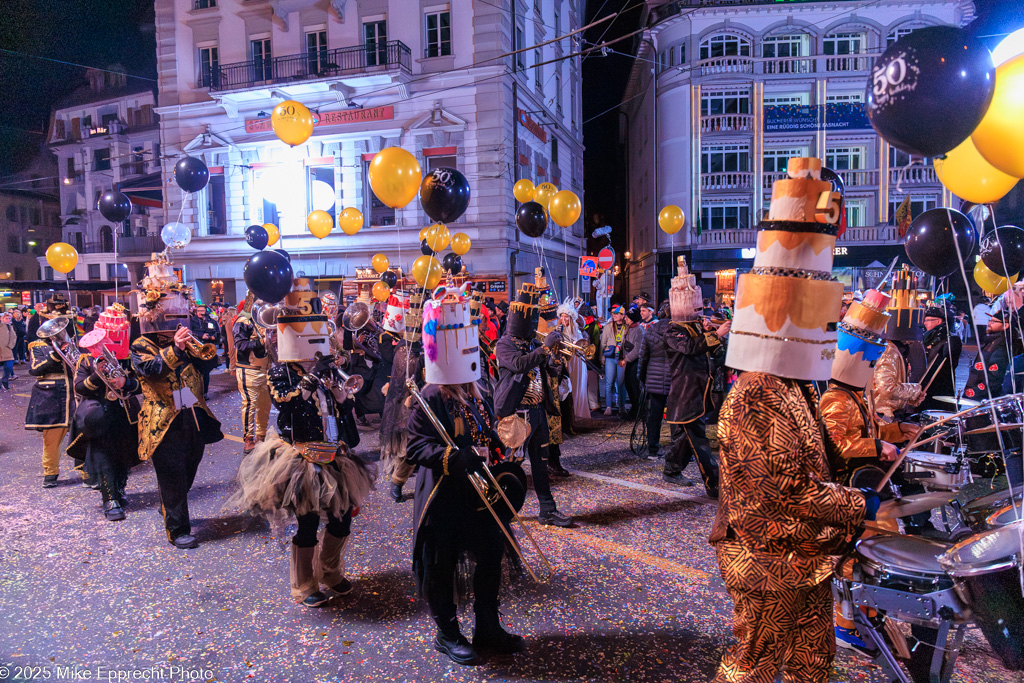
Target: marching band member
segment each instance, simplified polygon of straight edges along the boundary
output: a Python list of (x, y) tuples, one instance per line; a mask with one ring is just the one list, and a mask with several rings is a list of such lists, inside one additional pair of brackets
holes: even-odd
[(270, 409), (270, 399), (267, 382), (267, 372), (269, 361), (266, 336), (260, 333), (252, 318), (252, 312), (255, 301), (255, 295), (249, 291), (232, 327), (232, 335), (235, 352), (235, 371), (242, 403), (243, 447), (246, 454), (253, 452), (257, 442), (265, 438)]
[(887, 345), (875, 367), (873, 379), (872, 398), (875, 410), (887, 418), (892, 418), (895, 413), (920, 405), (926, 396), (918, 380), (926, 369), (926, 358), (922, 342), (922, 310), (918, 304), (915, 276), (905, 266), (893, 276), (892, 295), (887, 310), (891, 314), (886, 331)]
[(140, 382), (144, 399), (139, 418), (139, 460), (152, 460), (160, 493), (166, 532), (169, 542), (179, 549), (195, 548), (199, 544), (192, 534), (187, 497), (193, 483), (206, 446), (223, 438), (219, 422), (207, 406), (203, 394), (203, 378), (195, 363), (204, 352), (189, 330), (189, 303), (191, 288), (180, 285), (165, 251), (146, 264), (147, 274), (142, 281), (138, 297), (141, 336), (130, 345), (132, 366)]
[(923, 319), (924, 329), (923, 342), (927, 357), (928, 367), (933, 369), (926, 372), (921, 381), (922, 385), (927, 387), (925, 400), (920, 406), (922, 410), (944, 410), (948, 405), (935, 400), (935, 396), (956, 396), (955, 380), (962, 350), (962, 340), (951, 332), (948, 324), (949, 312), (947, 308), (933, 305), (925, 310)]
[(25, 429), (42, 431), (43, 441), (42, 465), (43, 469), (43, 488), (56, 488), (60, 469), (60, 445), (71, 424), (75, 410), (74, 379), (79, 351), (74, 341), (74, 322), (69, 312), (67, 300), (55, 294), (47, 303), (48, 314), (40, 310), (36, 315), (43, 320), (32, 333), (38, 336), (40, 328), (50, 335), (30, 342), (28, 346), (30, 365), (29, 372), (37, 379), (32, 389), (25, 421)]
[(129, 363), (129, 322), (122, 305), (114, 304), (101, 314), (92, 331), (83, 336), (80, 345), (83, 350), (77, 369), (75, 392), (79, 397), (72, 429), (71, 443), (66, 450), (75, 459), (84, 461), (89, 480), (97, 483), (102, 496), (104, 517), (109, 521), (124, 520), (126, 501), (125, 489), (130, 468), (138, 464), (139, 431), (137, 425), (140, 406), (137, 395), (140, 391), (139, 381), (131, 374)]
[[(270, 396), (278, 410), (278, 432), (272, 431), (241, 464), (238, 474), (240, 489), (228, 504), (244, 507), (277, 521), (294, 514), (298, 527), (291, 544), (290, 577), (291, 596), (305, 607), (320, 608), (332, 598), (350, 593), (353, 586), (345, 576), (344, 551), (350, 535), (352, 518), (372, 487), (375, 473), (350, 451), (359, 439), (350, 408), (343, 409), (354, 389), (341, 379), (331, 354), (327, 316), (320, 313), (319, 301), (306, 279), (298, 278), (277, 316), (277, 362), (269, 369)], [(317, 540), (321, 518), (327, 518), (322, 540)]]
[[(476, 664), (479, 651), (489, 650), (504, 654), (520, 652), (526, 647), (522, 637), (508, 633), (501, 625), (498, 611), (502, 561), (505, 549), (503, 533), (470, 484), (467, 474), (478, 470), (485, 459), (502, 449), (495, 430), (496, 419), (476, 386), (481, 376), (478, 348), (478, 320), (471, 318), (466, 293), (467, 283), (458, 291), (452, 286), (439, 288), (424, 309), (425, 384), (421, 395), (442, 428), (456, 445), (453, 449), (418, 402), (414, 404), (408, 424), (407, 461), (419, 467), (415, 492), (413, 568), (421, 594), (425, 599), (438, 630), (433, 647), (461, 665)], [(458, 566), (464, 554), (476, 560), (472, 582), (476, 628), (472, 644), (463, 636), (458, 623), (454, 589)]]

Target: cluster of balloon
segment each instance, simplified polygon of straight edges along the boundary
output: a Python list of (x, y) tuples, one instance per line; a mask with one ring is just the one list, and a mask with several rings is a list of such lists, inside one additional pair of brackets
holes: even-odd
[(537, 238), (543, 235), (547, 226), (547, 212), (542, 204), (536, 201), (530, 201), (520, 205), (516, 212), (515, 222), (518, 229), (525, 235), (529, 237)]
[(371, 294), (376, 301), (386, 301), (389, 297), (391, 293), (391, 288), (383, 281), (379, 281), (374, 283), (371, 290)]
[(130, 216), (132, 209), (132, 205), (130, 200), (125, 194), (115, 191), (107, 191), (100, 196), (98, 203), (98, 208), (102, 216), (106, 219), (115, 223), (119, 223), (125, 220)]
[(533, 200), (534, 198), (535, 188), (533, 182), (527, 179), (520, 179), (513, 185), (513, 193), (516, 200), (521, 203), (525, 203)]
[(292, 100), (287, 100), (274, 107), (271, 116), (271, 123), (273, 131), (278, 138), (290, 146), (294, 146), (304, 143), (312, 134), (314, 127), (314, 117), (311, 111), (299, 102)]
[(174, 169), (174, 178), (177, 185), (186, 192), (191, 193), (200, 191), (209, 183), (209, 171), (206, 165), (200, 158), (185, 156), (176, 163)]
[(249, 246), (258, 251), (266, 248), (269, 243), (269, 233), (263, 226), (254, 224), (247, 227), (245, 231), (246, 242)]
[(679, 232), (685, 224), (685, 215), (682, 209), (676, 205), (667, 205), (660, 210), (658, 218), (659, 227), (668, 235), (673, 235)]
[(442, 265), (434, 256), (425, 254), (417, 258), (413, 263), (411, 271), (414, 281), (419, 285), (428, 290), (434, 289), (440, 281), (443, 273), (443, 269)]
[(343, 210), (338, 218), (338, 225), (346, 235), (354, 235), (360, 231), (364, 223), (364, 217), (360, 210), (354, 207), (348, 207)]
[(567, 190), (562, 190), (555, 193), (550, 199), (548, 205), (548, 210), (551, 220), (558, 225), (563, 228), (571, 226), (579, 219), (582, 209), (581, 203), (577, 195), (571, 191)]
[(979, 251), (980, 257), (985, 266), (999, 276), (1005, 277), (1009, 274), (1019, 273), (1024, 266), (1024, 230), (1018, 227), (1009, 225), (999, 227), (982, 238)]
[(924, 272), (935, 277), (945, 277), (956, 271), (960, 262), (958, 256), (966, 263), (976, 244), (976, 233), (974, 225), (968, 217), (956, 210), (944, 208), (936, 208), (924, 212), (913, 220), (906, 235), (905, 248), (908, 259)]
[(1005, 292), (1017, 281), (1019, 274), (1015, 273), (1009, 278), (999, 275), (994, 272), (986, 265), (984, 261), (980, 260), (975, 265), (973, 273), (975, 281), (982, 290), (991, 296), (996, 296)]
[(390, 265), (388, 257), (382, 253), (376, 253), (371, 260), (371, 264), (374, 270), (379, 274), (383, 273), (388, 270)]
[(444, 167), (439, 167), (430, 172), (423, 178), (419, 191), (420, 201), (426, 215), (436, 222), (445, 223), (454, 221), (463, 215), (469, 204), (471, 193), (469, 183), (463, 174), (456, 169)]
[(270, 303), (276, 303), (280, 301), (291, 291), (294, 274), (289, 258), (282, 250), (263, 250), (251, 255), (245, 265), (243, 272), (243, 278), (249, 290), (253, 292), (256, 297)]
[(422, 171), (414, 156), (402, 148), (390, 147), (379, 151), (369, 164), (368, 175), (370, 186), (376, 197), (387, 206), (397, 209), (405, 206), (413, 200), (419, 190), (422, 177)]
[(397, 274), (391, 270), (387, 270), (380, 274), (380, 281), (386, 284), (389, 288), (393, 289), (397, 284), (398, 279)]
[(188, 226), (182, 223), (175, 221), (164, 225), (160, 234), (162, 242), (169, 248), (182, 249), (190, 243), (192, 238), (192, 231)]
[(50, 245), (47, 249), (45, 254), (48, 265), (56, 271), (63, 274), (67, 274), (74, 270), (77, 264), (79, 256), (75, 248), (70, 244), (63, 242), (57, 242)]
[(311, 234), (320, 239), (327, 237), (333, 229), (334, 221), (333, 217), (326, 211), (320, 210), (314, 210), (307, 215), (307, 226)]

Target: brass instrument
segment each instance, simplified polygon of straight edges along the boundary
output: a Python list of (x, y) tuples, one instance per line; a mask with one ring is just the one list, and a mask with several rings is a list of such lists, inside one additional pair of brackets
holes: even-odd
[[(320, 380), (325, 384), (326, 388), (331, 389), (340, 387), (345, 389), (348, 393), (357, 393), (364, 387), (364, 378), (359, 375), (351, 375), (341, 370), (336, 363), (332, 362), (331, 367), (332, 372), (330, 377)], [(316, 360), (320, 360), (324, 356), (318, 351), (315, 356)]]
[[(585, 344), (581, 341), (577, 342), (570, 342), (563, 335), (556, 348), (556, 352), (564, 356), (567, 361), (572, 359), (575, 355), (586, 361), (596, 353), (596, 345), (589, 343)], [(536, 335), (539, 341), (544, 342), (548, 334), (537, 332)], [(561, 334), (561, 325), (555, 330)]]
[(39, 338), (46, 340), (68, 368), (74, 373), (77, 371), (77, 366), (81, 353), (74, 340), (69, 337), (66, 329), (71, 321), (68, 317), (60, 316), (51, 319), (41, 324), (36, 333)]
[[(547, 583), (553, 575), (553, 570), (549, 562), (520, 516), (484, 460), (482, 464), (483, 474), (476, 472), (466, 473), (470, 483), (496, 522), (532, 579), (538, 583)], [(518, 541), (502, 521), (494, 507), (499, 499), (504, 501), (513, 520), (518, 523), (539, 556), (546, 570), (546, 575), (542, 580), (529, 565)], [(418, 402), (433, 426), (449, 447), (453, 449), (459, 448), (420, 393), (415, 381), (411, 378), (405, 383), (408, 389)]]
[(342, 326), (351, 332), (357, 332), (369, 324), (372, 320), (372, 312), (370, 308), (366, 303), (359, 301), (355, 301), (346, 308), (342, 316)]
[[(92, 354), (96, 359), (94, 363), (94, 369), (96, 373), (107, 387), (106, 399), (110, 401), (127, 401), (128, 395), (113, 385), (113, 380), (118, 379), (127, 380), (127, 374), (109, 347), (104, 345), (99, 349), (93, 350), (96, 345), (105, 343), (105, 335), (99, 334), (95, 337), (89, 338), (94, 333), (89, 333), (82, 338), (81, 348)], [(93, 343), (92, 339), (99, 340)]]
[[(185, 349), (188, 354), (195, 358), (206, 361), (214, 359), (217, 355), (217, 349), (212, 343), (203, 343), (192, 334), (189, 330), (188, 335), (185, 343), (186, 347)], [(187, 329), (183, 325), (179, 325), (178, 329)]]

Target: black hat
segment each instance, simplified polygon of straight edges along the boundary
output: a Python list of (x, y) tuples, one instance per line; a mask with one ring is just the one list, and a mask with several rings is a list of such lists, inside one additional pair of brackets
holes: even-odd
[(508, 313), (509, 305), (507, 301), (501, 301), (496, 304), (496, 308), (504, 313)]
[(496, 305), (492, 298), (491, 300), (485, 300), (484, 305), (492, 314), (496, 312)]
[(594, 316), (594, 312), (588, 304), (582, 304), (578, 310), (579, 315), (585, 318)]
[(1004, 310), (1000, 310), (995, 313), (991, 315), (991, 319), (1000, 322), (1004, 321)]
[(631, 306), (626, 314), (629, 319), (634, 323), (639, 322), (642, 318), (639, 306)]
[(926, 309), (923, 316), (925, 318), (937, 318), (941, 319), (946, 322), (947, 318), (947, 314), (945, 310), (939, 307), (931, 306)]

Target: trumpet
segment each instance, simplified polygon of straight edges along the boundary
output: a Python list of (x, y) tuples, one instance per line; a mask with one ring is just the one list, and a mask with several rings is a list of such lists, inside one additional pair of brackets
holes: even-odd
[[(188, 330), (188, 336), (186, 340), (186, 352), (190, 355), (201, 360), (208, 361), (214, 359), (217, 355), (217, 348), (212, 344), (202, 342), (198, 339)], [(179, 325), (178, 329), (187, 329), (183, 325)]]
[[(547, 583), (553, 575), (553, 570), (548, 560), (513, 505), (509, 500), (485, 461), (482, 465), (483, 474), (476, 472), (466, 474), (470, 483), (499, 527), (512, 548), (535, 583)], [(528, 563), (520, 545), (503, 522), (494, 507), (499, 498), (505, 503), (512, 518), (524, 532), (543, 563), (546, 573), (542, 580)], [(407, 388), (416, 399), (435, 429), (449, 447), (453, 449), (459, 448), (420, 393), (414, 379), (410, 378), (406, 382)]]
[[(593, 356), (596, 351), (596, 347), (594, 344), (579, 342), (570, 342), (563, 335), (557, 346), (557, 352), (564, 356), (566, 360), (571, 360), (574, 356), (578, 356), (583, 359), (586, 360)], [(536, 335), (538, 340), (542, 342), (546, 340), (547, 335), (537, 331)], [(561, 334), (561, 325), (555, 330)]]
[(251, 315), (251, 319), (256, 332), (264, 346), (268, 355), (272, 362), (277, 362), (276, 351), (276, 346), (270, 338), (270, 332), (276, 330), (276, 319), (280, 310), (278, 306), (259, 302), (253, 309)]
[[(343, 388), (349, 393), (357, 393), (364, 387), (364, 378), (359, 375), (350, 375), (339, 368), (333, 361), (331, 364), (331, 376), (322, 380), (327, 388), (334, 388), (339, 387)], [(317, 352), (314, 357), (319, 360), (324, 357), (320, 352)]]
[(70, 323), (70, 317), (55, 317), (41, 324), (36, 333), (38, 337), (47, 341), (56, 353), (73, 374), (77, 371), (77, 366), (81, 353), (74, 341), (69, 336), (66, 329)]

